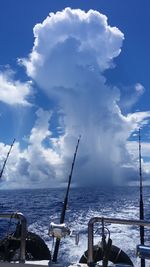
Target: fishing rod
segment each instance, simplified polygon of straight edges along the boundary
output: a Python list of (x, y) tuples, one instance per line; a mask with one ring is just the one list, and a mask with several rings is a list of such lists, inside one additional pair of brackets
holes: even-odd
[[(141, 156), (141, 140), (140, 127), (139, 129), (139, 170), (140, 186), (140, 196), (139, 207), (140, 211), (139, 209), (140, 220), (144, 220), (144, 209), (143, 194), (143, 182), (142, 171)], [(140, 241), (143, 246), (144, 244), (144, 226), (140, 226)], [(145, 267), (145, 259), (141, 259), (141, 267)]]
[[(72, 164), (71, 169), (71, 171), (69, 177), (68, 184), (65, 197), (64, 200), (62, 209), (60, 219), (60, 224), (64, 223), (67, 206), (69, 193), (69, 192), (72, 176), (75, 162), (76, 158), (77, 152), (78, 149), (81, 136), (79, 136), (75, 150), (75, 151)], [(53, 262), (57, 262), (57, 257), (60, 243), (60, 239), (58, 238), (56, 238), (55, 249), (54, 248), (53, 258)]]
[(1, 181), (2, 177), (7, 161), (9, 156), (12, 148), (14, 144), (15, 140), (16, 139), (14, 139), (11, 145), (6, 157), (3, 164), (2, 168), (0, 172), (0, 179)]

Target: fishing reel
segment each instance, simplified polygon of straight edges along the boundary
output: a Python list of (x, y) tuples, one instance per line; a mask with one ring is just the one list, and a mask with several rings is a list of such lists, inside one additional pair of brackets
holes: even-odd
[(61, 224), (56, 224), (52, 222), (53, 223), (50, 223), (48, 234), (50, 236), (57, 239), (65, 238), (67, 236), (75, 237), (75, 245), (78, 245), (79, 243), (79, 232), (74, 230), (71, 231), (68, 226), (67, 227), (65, 223)]
[(59, 239), (63, 238), (70, 235), (71, 234), (71, 230), (67, 227), (65, 223), (61, 224), (56, 224), (52, 222), (51, 221), (49, 228), (49, 230), (48, 235), (56, 238)]

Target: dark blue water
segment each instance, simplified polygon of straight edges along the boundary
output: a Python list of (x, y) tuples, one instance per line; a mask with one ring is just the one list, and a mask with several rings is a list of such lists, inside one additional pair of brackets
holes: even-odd
[[(132, 219), (139, 219), (139, 187), (118, 187), (116, 188), (74, 188), (70, 190), (68, 208), (66, 214), (66, 224), (73, 230), (80, 230), (80, 242), (78, 246), (75, 245), (74, 237), (68, 237), (62, 240), (59, 254), (59, 258), (64, 261), (78, 261), (82, 254), (87, 248), (87, 224), (89, 219), (94, 216), (105, 216)], [(49, 222), (59, 222), (62, 205), (65, 193), (65, 189), (37, 189), (35, 190), (0, 190), (0, 212), (13, 212), (20, 211), (26, 216), (29, 230), (39, 234), (46, 242), (50, 249), (52, 249), (53, 240), (48, 235)], [(109, 227), (114, 244), (120, 247), (128, 253), (133, 258), (135, 254), (135, 249), (138, 242), (139, 244), (139, 231), (137, 227), (110, 225)], [(145, 218), (150, 220), (150, 213), (149, 209), (150, 199), (150, 187), (145, 187), (144, 190)], [(12, 230), (15, 221), (12, 222), (10, 227), (10, 221), (0, 219), (0, 237), (2, 238), (7, 232)], [(99, 241), (100, 237), (95, 237), (95, 243)], [(146, 235), (147, 243), (149, 238), (147, 234)]]

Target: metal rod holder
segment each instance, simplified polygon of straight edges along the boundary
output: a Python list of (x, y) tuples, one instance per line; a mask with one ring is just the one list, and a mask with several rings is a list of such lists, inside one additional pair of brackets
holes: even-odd
[(88, 266), (92, 266), (94, 265), (93, 254), (93, 248), (94, 240), (93, 242), (94, 237), (93, 228), (95, 223), (100, 222), (101, 222), (103, 226), (104, 222), (106, 223), (119, 224), (128, 225), (143, 226), (150, 227), (150, 221), (142, 220), (131, 220), (115, 218), (98, 217), (94, 217), (90, 219), (88, 225), (88, 262)]

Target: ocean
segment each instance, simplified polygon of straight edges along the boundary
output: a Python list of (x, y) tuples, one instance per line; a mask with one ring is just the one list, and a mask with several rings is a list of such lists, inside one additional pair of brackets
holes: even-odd
[[(90, 188), (72, 188), (69, 194), (69, 198), (65, 221), (71, 230), (79, 231), (79, 244), (75, 245), (75, 237), (73, 236), (62, 239), (59, 252), (58, 259), (65, 263), (78, 261), (87, 248), (87, 224), (90, 218), (96, 216), (105, 216), (129, 219), (139, 219), (139, 188), (133, 186), (131, 187), (120, 187), (106, 188), (102, 187)], [(56, 188), (58, 189), (10, 190), (0, 190), (0, 212), (14, 212), (18, 211), (23, 213), (26, 217), (28, 222), (28, 230), (38, 234), (43, 238), (51, 251), (54, 249), (54, 242), (53, 238), (48, 236), (48, 231), (50, 222), (59, 223), (59, 220), (66, 189)], [(139, 228), (131, 226), (108, 225), (110, 232), (110, 236), (113, 241), (113, 244), (124, 250), (131, 258), (138, 267), (139, 265), (139, 259), (135, 259), (135, 253), (136, 245), (140, 243), (139, 232)], [(6, 220), (0, 219), (0, 237), (2, 238), (9, 232), (13, 231), (15, 221)], [(150, 187), (144, 187), (144, 201), (145, 219), (150, 219), (150, 213), (149, 209), (150, 201)], [(95, 244), (101, 240), (99, 235), (97, 234), (94, 240)], [(149, 243), (148, 231), (146, 228), (146, 242)], [(150, 260), (149, 263), (145, 266), (150, 266)]]

